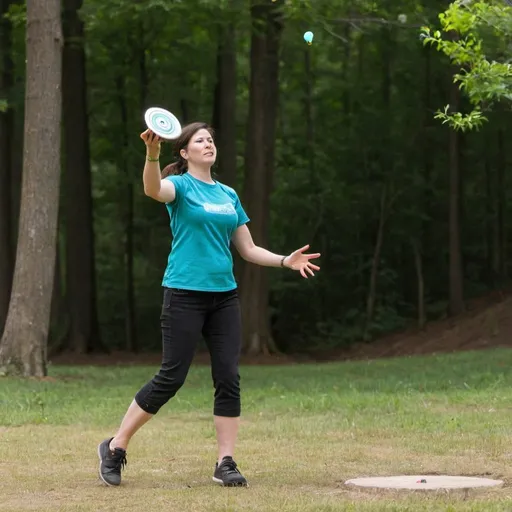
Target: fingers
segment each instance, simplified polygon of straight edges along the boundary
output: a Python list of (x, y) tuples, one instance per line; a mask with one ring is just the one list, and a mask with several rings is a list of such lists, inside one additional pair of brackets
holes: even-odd
[(307, 276), (306, 272), (310, 275), (314, 277), (315, 275), (314, 271), (319, 271), (320, 269), (321, 268), (308, 262), (307, 262), (303, 264), (298, 268), (298, 269), (300, 273), (303, 277), (307, 279), (308, 275)]
[(291, 254), (293, 255), (298, 254), (302, 254), (303, 252), (309, 248), (309, 244), (304, 246), (303, 247), (296, 250)]
[(151, 131), (149, 133), (148, 142), (151, 144), (157, 144), (159, 143), (161, 139), (155, 134)]
[(152, 130), (148, 129), (146, 130), (140, 134), (141, 139), (148, 145), (156, 145), (160, 143), (162, 139), (151, 131)]
[[(310, 245), (308, 244), (298, 249), (292, 254), (296, 254), (300, 253), (301, 254), (308, 249), (309, 249)], [(322, 255), (319, 253), (313, 253), (311, 254), (304, 254), (304, 256), (306, 256), (310, 259), (315, 259), (320, 257)]]
[(293, 252), (290, 256), (289, 266), (294, 270), (298, 270), (300, 272), (301, 276), (307, 279), (309, 274), (311, 276), (315, 276), (315, 271), (319, 271), (320, 267), (310, 262), (310, 260), (319, 258), (322, 253), (303, 254), (311, 246), (307, 243), (306, 245), (297, 250)]

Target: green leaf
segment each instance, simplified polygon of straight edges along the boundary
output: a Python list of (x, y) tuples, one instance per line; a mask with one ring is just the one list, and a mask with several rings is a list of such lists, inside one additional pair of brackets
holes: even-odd
[[(447, 10), (438, 15), (443, 31), (437, 30), (432, 35), (423, 26), (424, 43), (435, 44), (437, 50), (449, 57), (453, 64), (462, 66), (462, 70), (454, 75), (454, 80), (476, 108), (470, 114), (464, 115), (457, 113), (448, 114), (447, 109), (443, 112), (438, 112), (435, 117), (455, 129), (464, 131), (479, 128), (486, 119), (481, 113), (480, 105), (484, 102), (505, 100), (509, 101), (512, 94), (512, 65), (507, 62), (501, 62), (504, 52), (498, 50), (494, 56), (488, 48), (506, 48), (512, 34), (512, 9), (505, 4), (494, 4), (486, 2), (468, 2), (464, 0), (458, 0), (449, 5)], [(453, 38), (453, 30), (459, 34), (459, 38)], [(444, 40), (443, 33), (447, 36)]]

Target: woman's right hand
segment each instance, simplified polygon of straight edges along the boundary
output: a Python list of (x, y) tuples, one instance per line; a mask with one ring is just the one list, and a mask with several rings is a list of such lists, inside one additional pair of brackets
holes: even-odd
[(153, 157), (158, 157), (160, 152), (161, 142), (161, 138), (154, 134), (149, 128), (139, 135), (146, 145), (148, 154)]

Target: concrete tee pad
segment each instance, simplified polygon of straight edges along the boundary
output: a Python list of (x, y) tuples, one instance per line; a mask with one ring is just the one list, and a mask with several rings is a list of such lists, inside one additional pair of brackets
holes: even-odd
[(485, 478), (473, 477), (441, 475), (404, 475), (402, 476), (378, 477), (358, 478), (347, 480), (344, 484), (370, 488), (395, 489), (424, 490), (451, 489), (464, 489), (488, 487), (493, 487), (502, 485), (504, 481)]

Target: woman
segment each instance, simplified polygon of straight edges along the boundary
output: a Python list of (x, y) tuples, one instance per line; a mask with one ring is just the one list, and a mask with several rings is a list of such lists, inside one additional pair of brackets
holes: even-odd
[(159, 162), (161, 140), (148, 129), (140, 135), (146, 145), (146, 159), (143, 175), (145, 195), (165, 204), (169, 213), (173, 242), (163, 280), (164, 293), (161, 320), (163, 348), (162, 364), (158, 374), (137, 393), (126, 414), (116, 435), (100, 443), (98, 450), (100, 461), (100, 477), (107, 485), (118, 486), (121, 482), (121, 470), (126, 462), (126, 450), (131, 437), (183, 386), (198, 342), (203, 336), (210, 352), (214, 387), (214, 421), (218, 445), (218, 457), (213, 476), (214, 481), (225, 486), (247, 486), (247, 481), (238, 469), (233, 457), (240, 419), (240, 392), (238, 367), (241, 344), (241, 317), (230, 247), (231, 241), (246, 261), (264, 266), (285, 267), (298, 271), (305, 278), (320, 269), (310, 261), (321, 254), (305, 254), (306, 246), (286, 256), (275, 254), (255, 245), (246, 224), (249, 220), (235, 191), (212, 178), (211, 169), (217, 157), (212, 128), (203, 123), (193, 123), (184, 127), (180, 136), (175, 142), (176, 162), (167, 166), (161, 174)]

